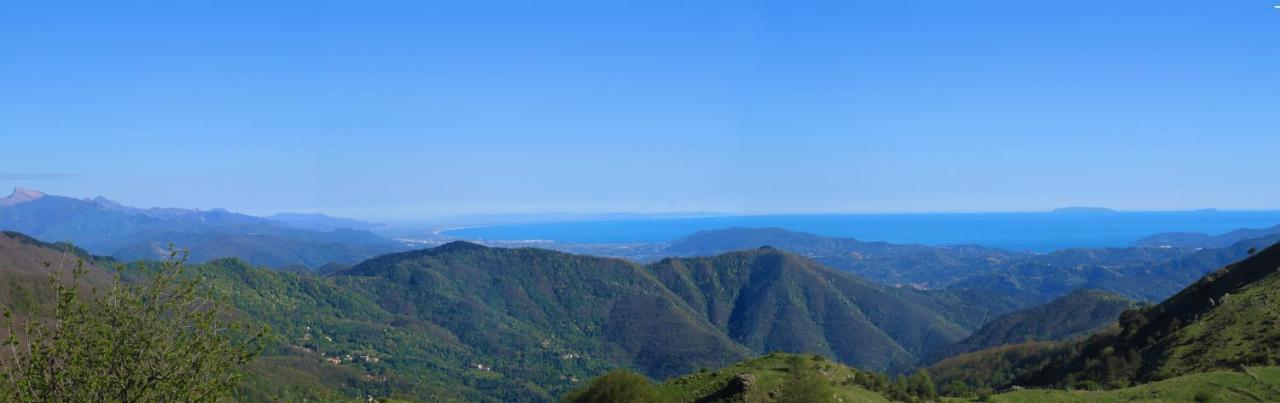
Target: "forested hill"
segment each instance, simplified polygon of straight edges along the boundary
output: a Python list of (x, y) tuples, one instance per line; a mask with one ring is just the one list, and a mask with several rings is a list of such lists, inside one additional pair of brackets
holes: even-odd
[[(533, 248), (507, 249), (457, 242), (435, 248), (381, 256), (325, 277), (257, 269), (238, 259), (220, 259), (193, 267), (223, 293), (247, 321), (271, 325), (280, 342), (249, 368), (254, 374), (240, 393), (245, 399), (326, 399), (338, 396), (400, 396), (417, 400), (459, 399), (489, 401), (520, 399), (550, 400), (611, 368), (630, 367), (657, 379), (719, 366), (776, 350), (825, 354), (851, 366), (875, 370), (907, 369), (927, 350), (958, 341), (965, 332), (928, 306), (902, 297), (898, 292), (777, 249), (763, 248), (704, 258), (670, 259), (645, 266), (618, 259), (575, 255)], [(13, 264), (31, 268), (60, 255), (45, 245), (33, 245), (42, 255)], [(18, 283), (44, 283), (43, 277), (17, 279)]]
[[(109, 286), (112, 272), (107, 268), (114, 262), (109, 259), (94, 256), (85, 251), (66, 244), (46, 243), (16, 232), (4, 231), (0, 233), (0, 308), (14, 315), (15, 325), (27, 318), (50, 317), (54, 312), (56, 293), (54, 285), (49, 282), (51, 275), (59, 275), (60, 281), (71, 281), (73, 269), (83, 269), (82, 285), (85, 292), (94, 287)], [(0, 321), (0, 337), (8, 337), (9, 330), (5, 321)]]
[(1136, 302), (1110, 292), (1082, 289), (1044, 305), (1009, 313), (992, 320), (964, 339), (936, 356), (940, 358), (993, 347), (1036, 341), (1061, 341), (1088, 334), (1114, 324), (1122, 312), (1136, 306)]
[(961, 328), (930, 308), (900, 297), (891, 290), (849, 274), (832, 270), (812, 261), (774, 248), (766, 247), (703, 258), (666, 259), (651, 265), (647, 268), (688, 305), (699, 309), (703, 318), (738, 342), (755, 352), (784, 351), (819, 353), (860, 367), (880, 370), (910, 367), (927, 351), (949, 344), (966, 334)]
[(1022, 377), (1021, 383), (1037, 385), (1070, 385), (1076, 382), (1090, 381), (1105, 385), (1156, 380), (1215, 369), (1231, 369), (1246, 365), (1271, 365), (1280, 359), (1280, 295), (1280, 244), (1261, 251), (1240, 262), (1225, 267), (1208, 275), (1162, 303), (1145, 309), (1129, 311), (1122, 315), (1119, 329), (1097, 335), (1075, 347), (1070, 357)]
[[(339, 273), (337, 277), (375, 277), (389, 283), (381, 299), (390, 302), (389, 294), (403, 292), (388, 305), (394, 312), (420, 315), (422, 319), (453, 329), (465, 340), (469, 334), (488, 338), (512, 328), (505, 340), (537, 339), (555, 335), (581, 337), (575, 344), (585, 346), (599, 345), (599, 352), (613, 351), (611, 360), (632, 363), (649, 374), (669, 375), (727, 357), (743, 352), (760, 353), (777, 350), (827, 353), (855, 366), (878, 369), (910, 367), (924, 350), (956, 341), (965, 333), (936, 312), (895, 295), (891, 290), (777, 249), (763, 248), (707, 258), (669, 259), (646, 266), (615, 259), (581, 256), (532, 248), (516, 249), (491, 248), (457, 241), (433, 249), (381, 256)], [(466, 315), (442, 314), (435, 307), (443, 305), (466, 311)], [(697, 351), (682, 350), (700, 344)], [(654, 339), (678, 335), (674, 340)]]

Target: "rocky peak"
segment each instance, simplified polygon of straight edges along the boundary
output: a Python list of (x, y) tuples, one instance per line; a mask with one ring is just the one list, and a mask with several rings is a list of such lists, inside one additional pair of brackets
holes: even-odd
[(44, 197), (44, 193), (31, 189), (16, 187), (10, 196), (0, 199), (0, 206), (10, 206), (35, 200)]

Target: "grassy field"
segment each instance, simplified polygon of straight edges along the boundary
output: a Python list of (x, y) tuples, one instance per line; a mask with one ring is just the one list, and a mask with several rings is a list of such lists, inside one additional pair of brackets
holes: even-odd
[[(1025, 390), (994, 395), (990, 402), (1033, 402), (1066, 403), (1071, 402), (1094, 403), (1119, 402), (1273, 402), (1280, 401), (1280, 367), (1251, 367), (1245, 372), (1218, 371), (1189, 375), (1123, 389), (1103, 391)], [(968, 401), (952, 399), (952, 402)]]
[[(745, 402), (770, 402), (776, 400), (770, 396), (770, 392), (778, 393), (789, 374), (789, 358), (797, 355), (774, 353), (755, 359), (741, 362), (732, 366), (714, 370), (710, 370), (669, 380), (658, 387), (659, 392), (677, 402), (690, 402), (715, 393), (738, 374), (749, 374), (755, 376), (756, 382), (746, 395)], [(845, 380), (856, 375), (856, 370), (828, 360), (815, 360), (810, 356), (800, 356), (804, 359), (813, 361), (830, 381), (836, 385), (833, 390), (839, 400), (847, 403), (862, 402), (889, 402), (882, 394), (853, 385), (840, 384)]]

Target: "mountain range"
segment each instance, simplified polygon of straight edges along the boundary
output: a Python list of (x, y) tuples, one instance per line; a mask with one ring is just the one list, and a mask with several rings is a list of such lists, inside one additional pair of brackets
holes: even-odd
[[(83, 261), (89, 271), (86, 286), (105, 285), (113, 266), (126, 262), (125, 273), (160, 256), (169, 241), (191, 249), (193, 268), (232, 303), (239, 318), (275, 328), (276, 342), (247, 369), (253, 374), (237, 392), (240, 400), (342, 400), (375, 396), (428, 401), (551, 401), (612, 368), (627, 367), (657, 379), (669, 379), (662, 390), (704, 399), (737, 378), (701, 370), (728, 366), (770, 377), (778, 362), (795, 363), (795, 356), (766, 354), (777, 352), (818, 355), (833, 362), (814, 364), (854, 396), (885, 398), (885, 388), (850, 380), (880, 372), (903, 373), (924, 367), (940, 382), (972, 390), (1015, 386), (1115, 388), (1244, 367), (1273, 365), (1280, 356), (1280, 317), (1271, 309), (1280, 304), (1280, 233), (1236, 231), (1232, 243), (1219, 247), (1166, 245), (1028, 253), (973, 246), (908, 245), (824, 237), (776, 228), (737, 228), (699, 232), (665, 245), (660, 253), (671, 256), (646, 263), (533, 248), (500, 248), (459, 241), (416, 251), (367, 231), (379, 224), (315, 215), (288, 214), (262, 218), (220, 210), (138, 209), (103, 199), (74, 199), (21, 189), (0, 202), (0, 227), (35, 233), (4, 232), (0, 237), (0, 301), (21, 317), (49, 316), (49, 271)], [(751, 399), (770, 396), (764, 388)]]
[[(254, 268), (239, 259), (219, 259), (195, 267), (249, 319), (272, 326), (281, 342), (259, 361), (243, 396), (286, 399), (374, 395), (410, 396), (420, 400), (452, 399), (481, 400), (550, 400), (591, 376), (617, 366), (636, 368), (651, 377), (664, 378), (704, 368), (721, 366), (771, 351), (816, 352), (859, 367), (880, 370), (906, 370), (930, 350), (955, 343), (968, 332), (929, 306), (902, 296), (897, 288), (885, 287), (774, 248), (760, 248), (701, 258), (671, 258), (645, 266), (619, 259), (575, 255), (533, 248), (507, 249), (457, 242), (434, 248), (379, 256), (327, 277)], [(59, 255), (46, 244), (29, 243), (21, 253), (53, 258)]]
[(1244, 228), (1217, 235), (1212, 235), (1194, 232), (1176, 232), (1155, 234), (1135, 241), (1136, 246), (1156, 246), (1194, 248), (1219, 248), (1229, 246), (1250, 239), (1280, 235), (1280, 225), (1266, 228)]
[[(279, 341), (248, 368), (253, 374), (237, 393), (241, 400), (336, 400), (371, 395), (430, 401), (465, 400), (470, 401), (553, 400), (610, 368), (629, 367), (658, 379), (683, 379), (703, 368), (718, 368), (774, 351), (817, 354), (864, 370), (898, 372), (920, 367), (933, 354), (962, 346), (962, 350), (1023, 341), (1071, 339), (1100, 326), (1106, 329), (1084, 339), (996, 347), (956, 357), (930, 368), (939, 380), (965, 382), (980, 370), (986, 380), (972, 385), (1121, 385), (1272, 362), (1280, 352), (1273, 313), (1280, 247), (1269, 248), (1209, 276), (1161, 304), (1139, 309), (1116, 295), (1093, 291), (1078, 291), (1048, 304), (981, 322), (977, 328), (956, 322), (956, 306), (975, 305), (946, 290), (926, 291), (882, 285), (775, 247), (761, 247), (702, 257), (669, 258), (648, 264), (529, 248), (506, 249), (456, 242), (429, 249), (381, 255), (326, 276), (256, 268), (237, 258), (223, 258), (193, 267), (249, 321), (271, 325)], [(96, 271), (116, 261), (8, 232), (0, 243), (0, 273), (17, 285), (38, 282), (43, 260), (86, 259)], [(35, 287), (0, 295), (6, 304), (40, 316), (41, 294)], [(707, 389), (726, 377), (693, 378), (685, 382), (704, 382)], [(1108, 315), (1123, 307), (1118, 323), (1107, 329)]]
[(280, 268), (295, 267), (316, 268), (329, 263), (353, 264), (373, 256), (408, 249), (404, 244), (382, 238), (366, 230), (349, 228), (344, 225), (368, 228), (374, 224), (316, 215), (279, 215), (274, 219), (250, 216), (220, 209), (204, 210), (169, 208), (133, 208), (104, 198), (80, 199), (45, 194), (34, 190), (18, 188), (10, 196), (0, 200), (0, 229), (20, 232), (44, 240), (69, 242), (97, 254), (125, 260), (156, 259), (165, 256), (169, 245), (179, 245), (190, 250), (192, 262), (202, 262), (224, 257), (241, 257), (257, 264)]
[(934, 246), (869, 242), (848, 238), (833, 238), (775, 228), (731, 228), (721, 230), (703, 231), (671, 242), (664, 252), (678, 256), (705, 255), (769, 245), (815, 260), (831, 267), (850, 272), (879, 283), (921, 288), (935, 291), (994, 294), (1016, 301), (1014, 305), (1019, 308), (1043, 304), (1082, 288), (1110, 291), (1138, 301), (1158, 301), (1175, 293), (1187, 284), (1215, 269), (1248, 256), (1248, 251), (1280, 242), (1280, 234), (1244, 239), (1221, 248), (1198, 248), (1155, 246), (1138, 246), (1125, 248), (1067, 249), (1046, 253), (1013, 252), (973, 245)]

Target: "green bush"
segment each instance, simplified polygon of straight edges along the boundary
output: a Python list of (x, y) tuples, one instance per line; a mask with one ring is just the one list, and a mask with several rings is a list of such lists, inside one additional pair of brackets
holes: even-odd
[(978, 400), (983, 402), (987, 402), (991, 401), (994, 395), (994, 389), (985, 386), (978, 389), (976, 395), (977, 393)]
[(644, 403), (659, 402), (664, 401), (656, 392), (651, 382), (644, 376), (625, 369), (617, 369), (603, 375), (590, 382), (586, 387), (579, 389), (562, 398), (561, 403)]
[(834, 391), (827, 377), (804, 360), (796, 356), (788, 360), (789, 371), (788, 376), (781, 387), (781, 393), (776, 402), (783, 403), (811, 403), (834, 402)]
[(124, 284), (118, 271), (110, 288), (98, 291), (81, 285), (85, 272), (83, 260), (72, 271), (70, 285), (64, 282), (61, 268), (54, 270), (49, 277), (57, 298), (53, 321), (25, 320), (16, 327), (10, 310), (4, 312), (5, 324), (9, 331), (2, 343), (7, 353), (0, 369), (0, 401), (30, 402), (81, 401), (159, 401), (212, 402), (229, 395), (241, 378), (240, 367), (262, 350), (266, 330), (252, 335), (241, 331), (237, 325), (228, 321), (225, 301), (215, 297), (198, 277), (184, 274), (184, 256), (174, 252), (166, 262), (134, 284)]

